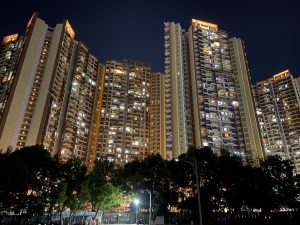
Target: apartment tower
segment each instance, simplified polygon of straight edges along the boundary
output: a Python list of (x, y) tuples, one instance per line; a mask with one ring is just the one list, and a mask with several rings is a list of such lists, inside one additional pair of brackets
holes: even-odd
[(180, 155), (181, 154), (186, 152), (189, 146), (193, 145), (194, 142), (193, 137), (191, 97), (190, 85), (189, 60), (187, 35), (178, 23), (170, 22), (172, 23), (166, 22), (164, 27), (165, 35), (164, 34), (165, 42), (165, 118), (166, 140), (166, 151), (167, 159), (171, 159)]
[(92, 165), (96, 157), (97, 140), (97, 136), (99, 128), (99, 124), (102, 94), (104, 81), (104, 65), (101, 65), (98, 60), (83, 43), (79, 42), (77, 46), (75, 59), (72, 76), (67, 86), (68, 92), (67, 101), (66, 101), (64, 122), (61, 134), (60, 147), (60, 155), (62, 160), (66, 160), (74, 156), (83, 160), (88, 165)]
[(110, 60), (106, 62), (104, 89), (103, 96), (100, 123), (100, 129), (98, 141), (97, 157), (105, 156), (109, 160), (115, 162), (116, 165), (121, 166), (125, 163), (134, 160), (142, 160), (149, 154), (150, 144), (149, 137), (150, 139), (150, 79), (152, 71), (149, 65), (141, 62), (123, 60), (123, 61)]
[(290, 159), (294, 164), (296, 173), (300, 174), (300, 108), (298, 80), (295, 80), (288, 69), (273, 76), (272, 78), (258, 82), (253, 86), (253, 90), (255, 97), (257, 112), (264, 149), (266, 156), (273, 155), (278, 155), (285, 159)]
[[(219, 153), (224, 149), (251, 162), (263, 157), (260, 135), (257, 137), (258, 123), (254, 121), (253, 126), (246, 126), (254, 118), (257, 122), (253, 100), (247, 94), (251, 93), (249, 73), (242, 41), (236, 38), (229, 39), (227, 32), (220, 30), (218, 25), (193, 19), (190, 27), (187, 32), (181, 28), (179, 24), (172, 23), (165, 23), (165, 50), (166, 96), (166, 123), (167, 145), (172, 151), (172, 157), (176, 157), (187, 150), (188, 145), (193, 145), (200, 148), (206, 146), (211, 147), (215, 153)], [(171, 113), (167, 110), (171, 109)]]
[[(50, 28), (44, 21), (38, 18), (37, 14), (34, 14), (27, 25), (25, 36), (17, 36), (18, 40), (11, 39), (12, 43), (3, 41), (4, 45), (14, 46), (14, 41), (19, 41), (20, 52), (20, 56), (10, 58), (12, 67), (5, 71), (5, 65), (2, 66), (4, 74), (1, 77), (11, 74), (9, 89), (4, 96), (5, 96), (1, 103), (6, 102), (2, 111), (0, 126), (0, 147), (4, 150), (8, 147), (20, 147), (38, 144), (44, 144), (52, 153), (56, 153), (56, 146), (54, 140), (58, 138), (57, 128), (61, 125), (59, 113), (61, 109), (65, 83), (69, 72), (68, 68), (72, 58), (72, 51), (74, 47), (74, 33), (68, 21), (63, 24), (58, 24), (54, 29)], [(7, 89), (7, 84), (2, 82), (1, 89)], [(6, 50), (2, 47), (1, 51), (7, 51)]]
[[(90, 54), (86, 47), (75, 40), (75, 33), (70, 24), (67, 20), (53, 28), (50, 27), (34, 13), (27, 25), (26, 31), (24, 35), (15, 34), (4, 37), (0, 51), (0, 82), (0, 149), (5, 152), (8, 147), (13, 149), (38, 144), (42, 145), (50, 151), (52, 155), (58, 154), (64, 159), (75, 156), (82, 158), (88, 150), (81, 146), (89, 146), (89, 138), (85, 138), (80, 141), (73, 136), (69, 136), (71, 132), (83, 135), (82, 130), (79, 126), (79, 121), (84, 124), (89, 122), (80, 118), (81, 112), (77, 107), (81, 107), (87, 120), (93, 120), (95, 116), (93, 107), (97, 101), (95, 95), (99, 96), (97, 86), (100, 81), (99, 74), (100, 68), (98, 60)], [(80, 104), (76, 104), (73, 84), (85, 81), (84, 87), (80, 87), (81, 92)], [(83, 131), (90, 134), (96, 132), (97, 128), (91, 128)], [(70, 125), (72, 119), (78, 121)], [(74, 148), (67, 146), (72, 143)], [(86, 78), (80, 78), (84, 74)], [(71, 115), (71, 111), (76, 114)]]

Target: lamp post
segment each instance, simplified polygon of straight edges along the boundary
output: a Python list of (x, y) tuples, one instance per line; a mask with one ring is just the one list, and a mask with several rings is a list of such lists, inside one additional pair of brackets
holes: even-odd
[(152, 195), (151, 188), (150, 190), (146, 190), (149, 194), (149, 225), (151, 225), (152, 213)]
[(187, 163), (193, 167), (196, 178), (196, 184), (197, 192), (198, 202), (199, 218), (199, 224), (202, 225), (203, 225), (202, 216), (201, 204), (200, 189), (199, 179), (198, 168), (197, 160), (195, 160), (192, 162), (187, 160), (183, 160), (183, 162)]
[(137, 223), (138, 209), (138, 205), (140, 201), (138, 200), (140, 199), (135, 199), (134, 202), (136, 206), (136, 223)]

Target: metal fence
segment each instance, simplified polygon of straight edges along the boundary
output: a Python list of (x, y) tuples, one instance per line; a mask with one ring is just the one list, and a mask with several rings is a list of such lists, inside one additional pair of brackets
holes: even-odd
[[(232, 212), (224, 213), (218, 212), (212, 213), (208, 215), (203, 215), (203, 221), (204, 225), (296, 225), (300, 224), (300, 211), (292, 211), (288, 212)], [(183, 213), (171, 213), (168, 215), (167, 222), (169, 224), (195, 224), (195, 225), (199, 224), (199, 219), (194, 217), (194, 221), (188, 211)]]
[[(217, 212), (203, 215), (203, 224), (206, 225), (300, 225), (300, 211), (291, 211), (289, 212), (231, 212), (225, 213)], [(141, 224), (148, 224), (149, 220), (148, 212), (140, 212), (137, 214), (134, 212), (104, 212), (102, 218), (101, 224), (136, 224), (136, 218), (144, 222)], [(38, 224), (42, 222), (46, 222), (47, 215), (38, 216), (36, 215), (30, 218), (26, 218), (26, 212), (16, 209), (4, 209), (0, 211), (0, 224)], [(171, 212), (164, 216), (164, 223), (169, 225), (173, 224), (178, 225), (197, 225), (199, 220), (198, 218), (192, 218), (190, 211), (182, 211), (178, 213), (171, 213)], [(95, 216), (95, 212), (78, 212), (71, 224), (90, 224), (91, 218)], [(60, 220), (64, 220), (64, 224), (68, 224), (69, 212), (64, 212), (61, 214), (55, 214), (51, 216), (50, 224), (59, 224)]]

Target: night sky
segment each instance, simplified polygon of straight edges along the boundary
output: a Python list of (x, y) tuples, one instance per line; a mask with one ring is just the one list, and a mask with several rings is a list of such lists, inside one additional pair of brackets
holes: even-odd
[(40, 18), (44, 20), (52, 27), (65, 19), (69, 20), (76, 33), (76, 39), (84, 42), (103, 63), (108, 59), (129, 59), (148, 62), (152, 65), (154, 71), (161, 72), (164, 68), (164, 39), (163, 22), (179, 22), (183, 28), (188, 29), (192, 18), (218, 24), (220, 29), (228, 31), (229, 35), (242, 38), (245, 42), (250, 69), (253, 82), (268, 78), (272, 75), (286, 69), (290, 69), (295, 78), (300, 76), (300, 31), (299, 27), (300, 19), (300, 8), (296, 0), (274, 1), (265, 0), (253, 1), (242, 0), (236, 1), (225, 0), (221, 1), (183, 0), (75, 0), (21, 0), (9, 1), (1, 1), (0, 26), (0, 37), (14, 33), (24, 33), (27, 22), (34, 11), (38, 11)]

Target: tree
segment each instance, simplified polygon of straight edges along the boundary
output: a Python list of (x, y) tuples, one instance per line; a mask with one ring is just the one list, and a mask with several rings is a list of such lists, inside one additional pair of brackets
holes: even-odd
[[(62, 220), (62, 214), (65, 204), (67, 197), (67, 189), (68, 185), (67, 182), (63, 181), (64, 182), (61, 182), (58, 188), (53, 192), (52, 191), (51, 198), (51, 203), (50, 203), (53, 208), (53, 210), (57, 210), (60, 214), (60, 220)], [(49, 215), (51, 214), (50, 212)]]
[[(110, 180), (114, 175), (115, 171), (114, 169), (114, 165), (104, 158), (99, 159), (94, 162), (94, 167), (89, 177), (89, 181), (88, 185), (90, 193), (90, 197), (93, 208), (96, 212), (95, 218), (97, 218), (99, 211), (102, 211), (111, 208), (111, 207), (119, 205), (121, 201), (121, 195), (122, 193), (120, 189), (112, 184), (111, 184)], [(100, 219), (102, 221), (102, 213)]]
[[(119, 188), (112, 185), (108, 183), (109, 184), (106, 184), (100, 188), (95, 188), (92, 193), (92, 201), (93, 205), (96, 210), (96, 213), (95, 218), (96, 218), (99, 211), (103, 212), (105, 210), (109, 209), (114, 206), (118, 206), (121, 202), (121, 195), (122, 193)], [(102, 217), (100, 217), (100, 222), (101, 224)]]
[(279, 209), (280, 207), (284, 207), (295, 208), (299, 204), (297, 200), (299, 193), (299, 186), (297, 186), (297, 177), (293, 173), (294, 168), (289, 160), (284, 160), (278, 156), (269, 156), (265, 161), (261, 163), (261, 168), (264, 173), (268, 178), (268, 182), (270, 186), (270, 193), (273, 200), (273, 209)]
[(235, 211), (239, 211), (243, 205), (243, 200), (240, 194), (241, 194), (240, 190), (241, 188), (240, 184), (243, 177), (242, 173), (243, 169), (243, 165), (240, 157), (235, 156), (228, 153), (230, 152), (223, 151), (221, 155), (217, 158), (215, 182), (216, 186), (216, 192), (214, 197), (215, 207), (216, 210), (225, 211), (225, 209), (234, 209)]
[[(196, 198), (199, 198), (198, 195), (201, 194), (201, 207), (202, 215), (207, 215), (214, 207), (214, 199), (217, 192), (217, 186), (215, 181), (216, 175), (217, 161), (217, 156), (213, 154), (212, 150), (207, 147), (199, 149), (192, 147), (190, 147), (187, 153), (183, 154), (178, 157), (180, 163), (186, 165), (188, 169), (185, 176), (190, 180), (189, 185), (186, 189), (187, 193), (184, 199), (187, 199), (181, 203), (180, 207), (191, 210), (193, 219), (199, 218), (200, 209), (198, 211), (199, 203), (196, 207), (192, 206), (195, 204), (188, 205), (187, 202), (197, 202)], [(197, 182), (200, 186), (200, 193), (198, 193)], [(196, 180), (196, 176), (198, 174), (200, 180)]]
[(73, 219), (76, 214), (78, 210), (84, 210), (85, 207), (90, 198), (89, 190), (88, 189), (88, 185), (87, 168), (83, 164), (81, 160), (77, 158), (71, 158), (66, 162), (61, 165), (62, 177), (66, 187), (66, 195), (64, 199), (63, 205), (61, 209), (66, 206), (70, 208), (70, 212), (69, 223)]
[(23, 209), (27, 209), (27, 215), (29, 216), (33, 214), (41, 215), (46, 207), (49, 206), (51, 193), (56, 190), (59, 182), (60, 182), (58, 174), (58, 161), (53, 160), (50, 155), (50, 153), (41, 146), (29, 146), (31, 147), (26, 147), (7, 154), (1, 157), (4, 162), (6, 174), (1, 171), (1, 177), (4, 184), (0, 186), (1, 200), (4, 207), (10, 207)]
[(243, 203), (243, 205), (250, 209), (262, 209), (266, 211), (271, 210), (274, 206), (273, 200), (271, 194), (272, 190), (269, 182), (269, 178), (260, 168), (249, 166), (244, 166), (242, 169), (242, 177), (238, 187), (236, 189), (236, 193), (235, 198), (239, 198)]
[(142, 199), (142, 203), (141, 207), (145, 208), (150, 209), (150, 195), (152, 198), (152, 207), (154, 212), (154, 216), (158, 214), (164, 215), (166, 211), (169, 204), (173, 205), (177, 203), (178, 197), (174, 185), (176, 185), (172, 181), (170, 162), (162, 159), (160, 155), (151, 155), (147, 156), (144, 160), (140, 161), (134, 161), (126, 164), (122, 173), (124, 185), (126, 190), (131, 190)]

